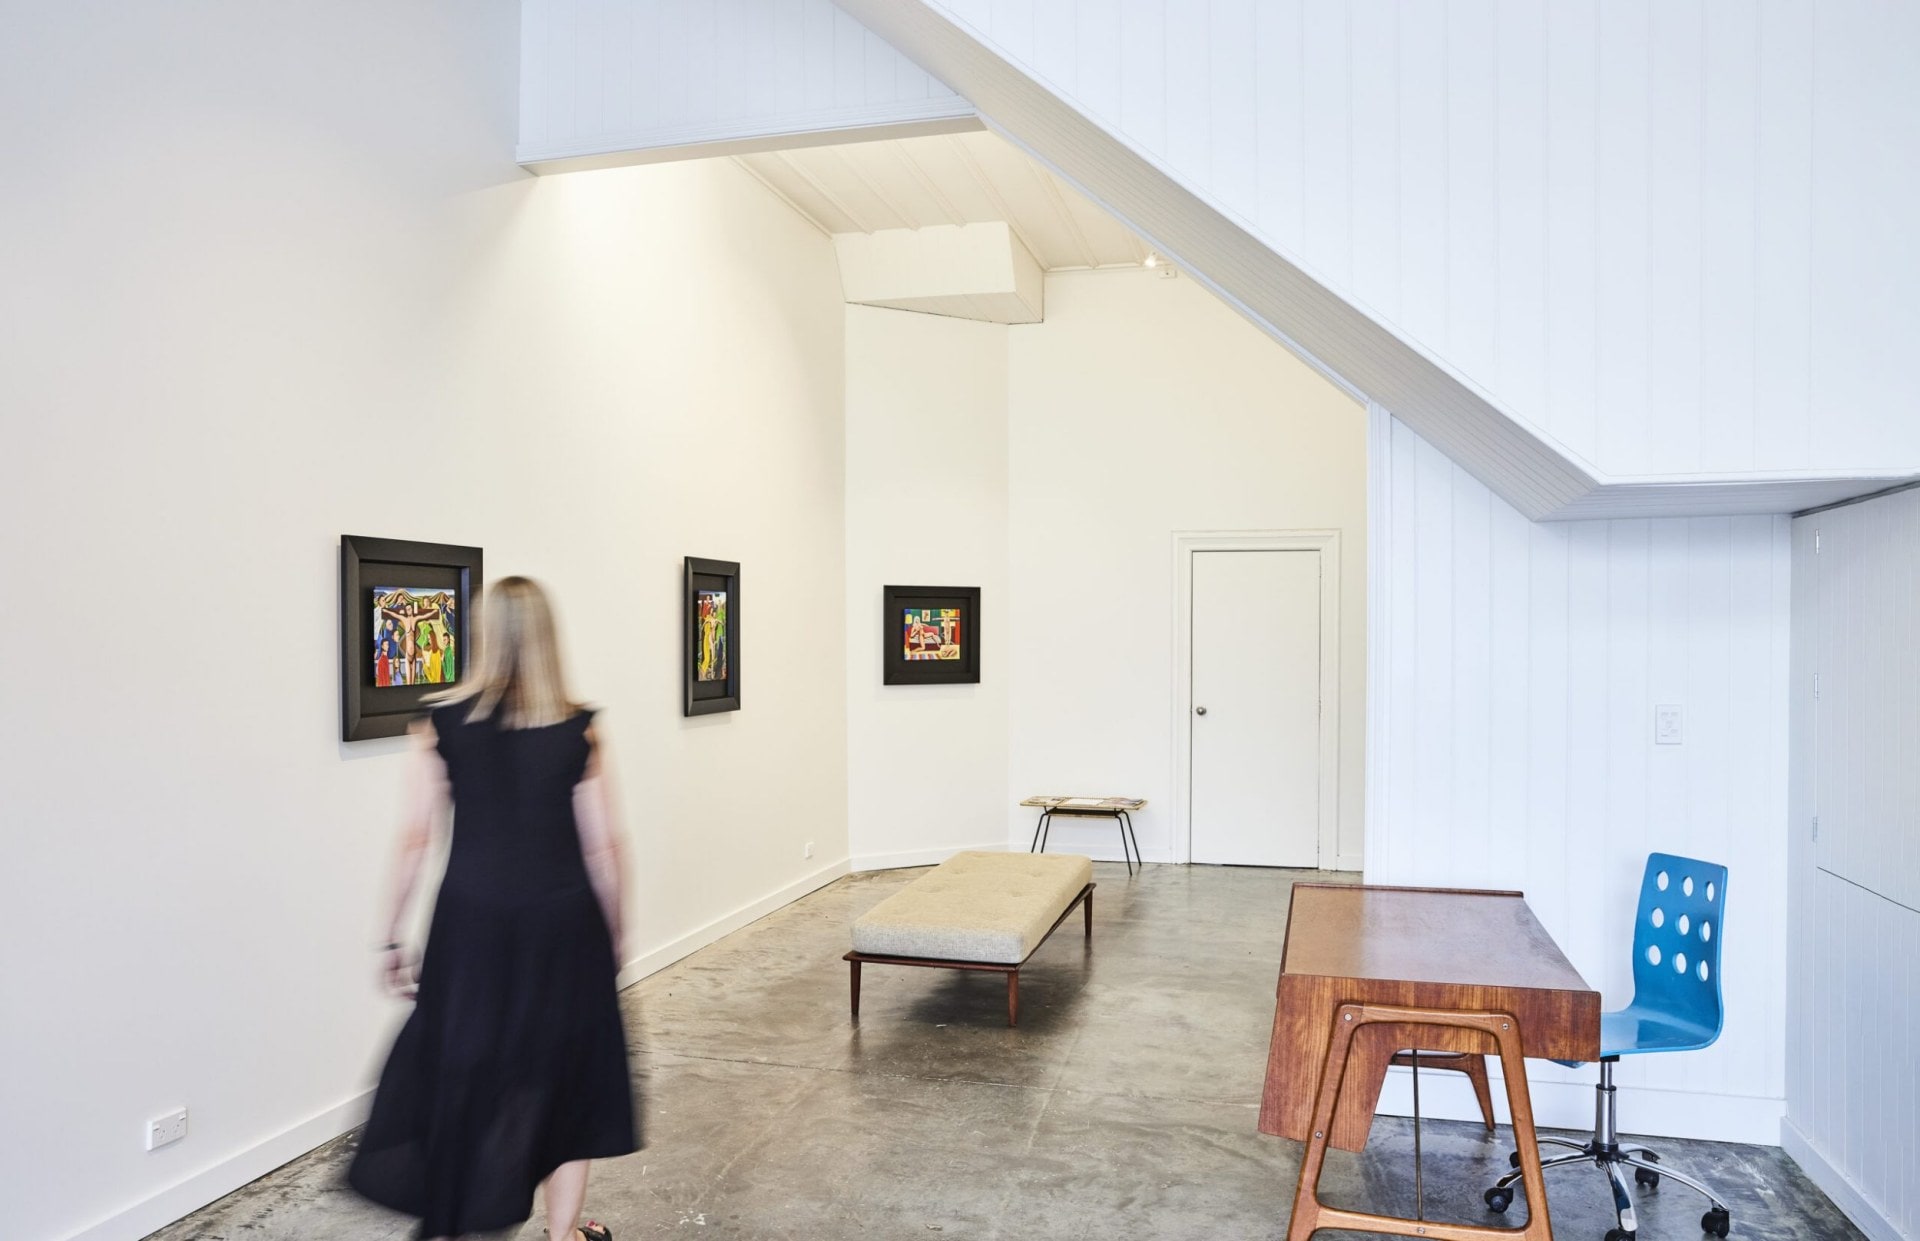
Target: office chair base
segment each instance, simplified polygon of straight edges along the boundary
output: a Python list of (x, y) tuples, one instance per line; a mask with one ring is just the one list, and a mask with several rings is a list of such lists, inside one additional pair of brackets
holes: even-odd
[[(1655, 1191), (1663, 1178), (1674, 1180), (1704, 1195), (1711, 1204), (1701, 1221), (1702, 1232), (1723, 1239), (1730, 1231), (1730, 1211), (1712, 1190), (1690, 1177), (1662, 1166), (1658, 1154), (1644, 1148), (1622, 1148), (1618, 1140), (1612, 1068), (1618, 1057), (1607, 1057), (1601, 1061), (1601, 1079), (1597, 1086), (1595, 1131), (1591, 1142), (1579, 1143), (1555, 1137), (1538, 1137), (1539, 1144), (1563, 1147), (1574, 1153), (1541, 1160), (1541, 1170), (1590, 1161), (1606, 1173), (1611, 1184), (1619, 1227), (1608, 1231), (1603, 1241), (1635, 1241), (1638, 1225), (1633, 1186)], [(1500, 1178), (1483, 1196), (1490, 1211), (1503, 1213), (1511, 1204), (1520, 1178), (1518, 1151), (1508, 1161), (1516, 1170)], [(1632, 1168), (1632, 1181), (1630, 1185), (1627, 1170)]]

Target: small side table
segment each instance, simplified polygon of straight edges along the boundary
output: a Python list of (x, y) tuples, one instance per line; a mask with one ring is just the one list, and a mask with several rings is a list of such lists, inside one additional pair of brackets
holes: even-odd
[[(1035, 796), (1023, 800), (1018, 805), (1040, 810), (1029, 852), (1045, 852), (1051, 820), (1056, 815), (1072, 817), (1105, 817), (1113, 819), (1119, 827), (1123, 852), (1129, 875), (1133, 875), (1136, 862), (1143, 864), (1130, 813), (1145, 807), (1146, 799), (1043, 796)], [(1131, 837), (1131, 855), (1127, 851)]]

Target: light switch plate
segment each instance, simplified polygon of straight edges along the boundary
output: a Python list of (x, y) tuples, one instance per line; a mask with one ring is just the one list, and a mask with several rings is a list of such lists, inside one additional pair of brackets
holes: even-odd
[(1683, 721), (1682, 709), (1679, 705), (1663, 704), (1655, 707), (1655, 743), (1662, 745), (1678, 745), (1682, 743)]

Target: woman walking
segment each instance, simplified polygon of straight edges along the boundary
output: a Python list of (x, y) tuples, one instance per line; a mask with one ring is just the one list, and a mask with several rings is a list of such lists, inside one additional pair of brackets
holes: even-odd
[[(348, 1179), (355, 1189), (374, 1201), (421, 1218), (420, 1237), (447, 1238), (502, 1229), (529, 1218), (535, 1186), (544, 1185), (549, 1235), (556, 1241), (607, 1241), (606, 1229), (580, 1220), (590, 1161), (639, 1149), (625, 1042), (615, 991), (623, 884), (620, 842), (604, 747), (586, 710), (566, 693), (550, 607), (542, 589), (530, 579), (509, 576), (490, 588), (481, 618), (485, 630), (472, 674), (418, 725), (382, 967), (388, 987), (416, 1003), (390, 1054)], [(399, 934), (424, 857), (451, 809), (453, 837), (418, 976)]]

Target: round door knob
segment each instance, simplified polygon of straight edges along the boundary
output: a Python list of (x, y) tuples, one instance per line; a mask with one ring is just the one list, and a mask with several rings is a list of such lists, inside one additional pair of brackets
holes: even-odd
[(1207, 708), (1200, 706), (1195, 708), (1196, 715), (1201, 716), (1205, 716), (1207, 713)]

